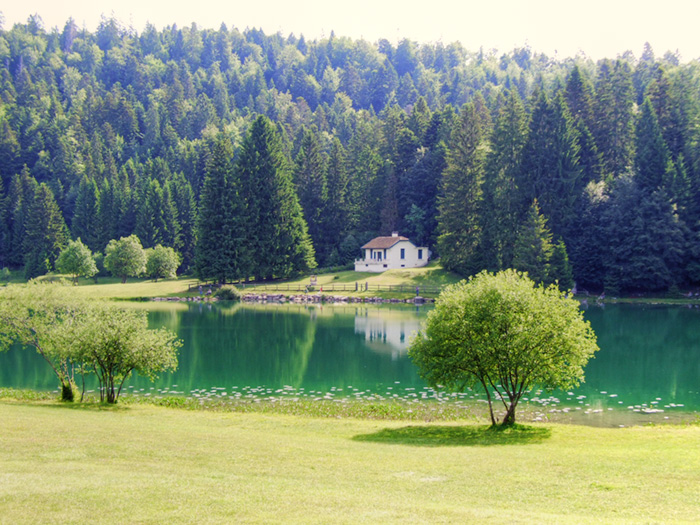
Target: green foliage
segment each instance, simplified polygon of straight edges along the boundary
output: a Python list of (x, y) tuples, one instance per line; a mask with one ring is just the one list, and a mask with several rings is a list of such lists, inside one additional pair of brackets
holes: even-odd
[(467, 104), (462, 109), (459, 120), (453, 131), (450, 141), (447, 159), (447, 166), (443, 174), (442, 187), (442, 195), (439, 201), (439, 216), (438, 220), (440, 235), (438, 239), (438, 248), (444, 267), (466, 276), (475, 273), (481, 268), (479, 248), (482, 234), (479, 218), (482, 204), (483, 164), (484, 157), (482, 125), (473, 105)]
[(25, 268), (24, 272), (27, 279), (39, 276), (53, 270), (55, 262), (61, 251), (69, 239), (67, 228), (62, 215), (51, 190), (46, 184), (42, 183), (38, 187), (33, 201), (29, 209), (29, 214), (26, 220), (26, 227), (23, 245)]
[(550, 272), (550, 261), (553, 251), (552, 234), (547, 226), (547, 220), (540, 212), (537, 200), (532, 203), (525, 221), (519, 229), (514, 249), (513, 265), (515, 269), (526, 273), (536, 283), (547, 283)]
[(73, 275), (74, 281), (77, 286), (79, 276), (88, 278), (97, 274), (98, 270), (93, 255), (88, 247), (81, 242), (80, 237), (75, 241), (69, 241), (67, 246), (61, 252), (56, 262), (56, 267), (59, 272)]
[(195, 254), (195, 270), (200, 279), (214, 278), (222, 283), (235, 278), (248, 277), (251, 271), (252, 255), (246, 242), (245, 219), (245, 202), (241, 194), (233, 168), (233, 145), (229, 137), (221, 133), (216, 138), (207, 166), (201, 198), (197, 230), (198, 241)]
[(181, 260), (179, 254), (171, 247), (164, 247), (158, 243), (154, 248), (150, 248), (145, 251), (146, 259), (146, 275), (157, 281), (158, 278), (175, 278), (177, 270), (180, 265)]
[(105, 250), (104, 266), (113, 276), (120, 277), (124, 284), (129, 276), (135, 277), (143, 274), (146, 270), (146, 256), (139, 239), (134, 235), (127, 237), (123, 237), (119, 240), (111, 240)]
[(86, 304), (72, 295), (70, 288), (59, 284), (43, 284), (32, 282), (24, 285), (11, 285), (0, 289), (0, 349), (5, 349), (13, 342), (17, 342), (27, 347), (32, 347), (45, 359), (56, 375), (61, 387), (63, 400), (72, 401), (74, 396), (74, 359), (68, 351), (68, 343), (71, 339), (71, 332), (85, 313)]
[(214, 297), (220, 300), (231, 301), (236, 300), (240, 300), (242, 295), (240, 291), (234, 286), (229, 285), (227, 286), (222, 286), (214, 293)]
[[(286, 276), (313, 267), (314, 258), (323, 266), (346, 263), (356, 255), (343, 240), (363, 241), (395, 229), (441, 256), (447, 266), (466, 274), (512, 267), (516, 234), (533, 199), (537, 199), (555, 237), (570, 247), (575, 280), (600, 289), (607, 277), (601, 260), (612, 257), (604, 232), (603, 206), (588, 206), (585, 185), (604, 181), (603, 194), (612, 192), (618, 179), (633, 170), (651, 193), (662, 186), (687, 240), (670, 280), (682, 287), (690, 282), (700, 228), (700, 154), (698, 62), (680, 63), (677, 56), (655, 57), (648, 45), (638, 61), (629, 52), (616, 60), (558, 59), (521, 48), (502, 53), (470, 51), (457, 44), (421, 44), (404, 39), (395, 46), (383, 39), (375, 44), (335, 37), (313, 41), (255, 30), (148, 27), (138, 36), (114, 18), (105, 18), (96, 32), (80, 31), (71, 19), (61, 32), (43, 30), (37, 17), (0, 32), (0, 264), (34, 277), (53, 270), (55, 258), (68, 240), (62, 221), (93, 251), (103, 251), (110, 240), (137, 234), (144, 247), (169, 246), (182, 255), (182, 270), (220, 281)], [(457, 143), (468, 144), (464, 115), (454, 111), (469, 101), (479, 145), (467, 156)], [(220, 172), (226, 174), (225, 190), (204, 180)], [(37, 214), (36, 193), (40, 193), (51, 213)], [(261, 133), (260, 119), (268, 119), (270, 133)], [(230, 142), (223, 150), (217, 144), (220, 133)]]
[(280, 139), (272, 123), (265, 117), (259, 117), (253, 123), (242, 144), (236, 168), (240, 183), (240, 193), (245, 203), (245, 245), (255, 257), (253, 274), (260, 278), (285, 277), (309, 271), (315, 267), (314, 250), (298, 198), (295, 192), (288, 164), (284, 156)]
[(496, 424), (492, 406), (492, 397), (502, 402), (507, 412), (501, 425), (512, 425), (515, 421), (515, 410), (523, 394), (534, 386), (549, 388), (570, 388), (583, 380), (583, 367), (597, 349), (595, 336), (588, 322), (584, 321), (578, 302), (568, 297), (555, 286), (537, 286), (525, 276), (512, 269), (495, 274), (483, 272), (467, 281), (463, 281), (446, 289), (437, 300), (435, 309), (429, 313), (426, 329), (415, 337), (411, 344), (409, 355), (419, 369), (421, 377), (434, 387), (441, 386), (454, 391), (462, 391), (466, 386), (479, 385), (484, 388), (489, 402), (492, 424)]
[(111, 404), (117, 402), (124, 383), (133, 372), (152, 380), (161, 372), (174, 371), (177, 367), (177, 352), (182, 342), (176, 339), (176, 334), (166, 329), (148, 329), (146, 312), (120, 309), (110, 305), (91, 305), (77, 326), (70, 330), (71, 338), (68, 343), (71, 357), (74, 361), (81, 363), (84, 370), (93, 370), (99, 380), (101, 400)]

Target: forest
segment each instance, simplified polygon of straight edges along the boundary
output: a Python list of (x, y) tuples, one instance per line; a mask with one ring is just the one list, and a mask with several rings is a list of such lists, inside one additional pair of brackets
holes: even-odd
[(141, 33), (105, 15), (94, 33), (68, 20), (63, 28), (47, 29), (37, 14), (11, 28), (0, 27), (0, 268), (19, 270), (29, 279), (55, 270), (56, 259), (71, 240), (79, 239), (99, 258), (110, 241), (135, 235), (145, 248), (168, 246), (181, 255), (179, 272), (222, 281), (281, 278), (319, 268), (347, 265), (360, 255), (359, 247), (373, 237), (395, 231), (428, 248), (444, 267), (467, 277), (485, 269), (518, 268), (538, 281), (611, 294), (686, 289), (700, 284), (700, 64), (668, 53), (659, 58), (651, 47), (595, 62), (585, 56), (555, 59), (525, 47), (506, 52), (464, 49), (459, 43), (371, 42), (335, 36), (313, 40), (252, 29), (146, 26)]

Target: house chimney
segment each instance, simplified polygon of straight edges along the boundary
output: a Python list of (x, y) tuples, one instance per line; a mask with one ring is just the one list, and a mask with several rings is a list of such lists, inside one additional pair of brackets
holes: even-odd
[(398, 237), (399, 235), (397, 231), (393, 231), (392, 233), (392, 237)]

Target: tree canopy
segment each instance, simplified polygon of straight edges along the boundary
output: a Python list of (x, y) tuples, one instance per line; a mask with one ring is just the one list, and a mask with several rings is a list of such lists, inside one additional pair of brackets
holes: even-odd
[(117, 240), (111, 240), (105, 250), (104, 266), (113, 275), (121, 278), (124, 284), (128, 277), (142, 275), (146, 270), (146, 256), (140, 241), (137, 236), (133, 235)]
[(597, 349), (596, 338), (588, 322), (584, 320), (578, 301), (568, 297), (555, 286), (537, 285), (525, 275), (510, 269), (494, 274), (485, 272), (447, 288), (439, 297), (434, 310), (429, 313), (426, 328), (411, 341), (409, 355), (419, 369), (421, 377), (434, 387), (443, 387), (452, 391), (463, 391), (466, 387), (478, 385), (483, 388), (487, 396), (492, 424), (497, 425), (492, 402), (501, 401), (505, 410), (502, 425), (514, 425), (516, 408), (523, 394), (535, 386), (551, 389), (573, 387), (584, 379), (583, 368)]
[[(311, 40), (222, 25), (218, 30), (190, 27), (147, 28), (140, 34), (109, 16), (95, 32), (80, 30), (69, 20), (63, 30), (44, 28), (38, 16), (0, 32), (0, 264), (31, 278), (54, 270), (56, 257), (72, 235), (96, 253), (113, 241), (136, 234), (146, 249), (161, 244), (182, 254), (181, 273), (194, 271), (206, 279), (278, 278), (312, 267), (352, 263), (363, 243), (394, 230), (429, 248), (448, 267), (467, 276), (484, 269), (495, 271), (513, 266), (515, 242), (535, 198), (557, 244), (563, 242), (575, 282), (592, 290), (641, 291), (700, 285), (697, 256), (700, 251), (700, 95), (700, 62), (683, 63), (672, 52), (656, 57), (648, 44), (638, 58), (631, 52), (596, 62), (584, 56), (562, 60), (523, 47), (504, 52), (465, 49), (460, 43), (368, 42), (335, 36)], [(629, 232), (631, 245), (654, 245), (660, 229), (627, 228), (626, 195), (639, 189), (639, 207), (663, 208), (665, 229), (676, 229), (668, 271), (657, 272), (654, 258), (637, 257), (635, 273), (654, 275), (649, 279), (620, 279), (620, 265), (628, 248), (611, 241), (610, 230)], [(597, 187), (591, 202), (589, 184)]]

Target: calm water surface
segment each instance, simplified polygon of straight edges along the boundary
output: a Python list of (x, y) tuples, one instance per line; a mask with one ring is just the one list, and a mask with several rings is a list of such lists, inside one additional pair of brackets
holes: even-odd
[[(392, 305), (377, 306), (210, 305), (149, 303), (149, 318), (152, 326), (164, 326), (176, 331), (184, 341), (177, 372), (163, 376), (154, 384), (138, 377), (128, 380), (127, 392), (138, 395), (161, 395), (165, 393), (179, 393), (204, 397), (303, 396), (371, 396), (413, 398), (430, 397), (431, 393), (420, 379), (406, 352), (411, 334), (420, 329), (429, 308)], [(654, 413), (660, 418), (672, 418), (680, 412), (700, 411), (700, 309), (684, 307), (608, 305), (587, 308), (586, 313), (597, 335), (600, 350), (586, 368), (586, 383), (569, 392), (532, 392), (528, 398), (529, 404), (541, 406), (543, 412), (602, 414), (612, 412), (618, 417)], [(52, 390), (57, 386), (50, 369), (35, 352), (13, 349), (0, 356), (0, 386)], [(477, 392), (463, 397), (480, 397)]]

